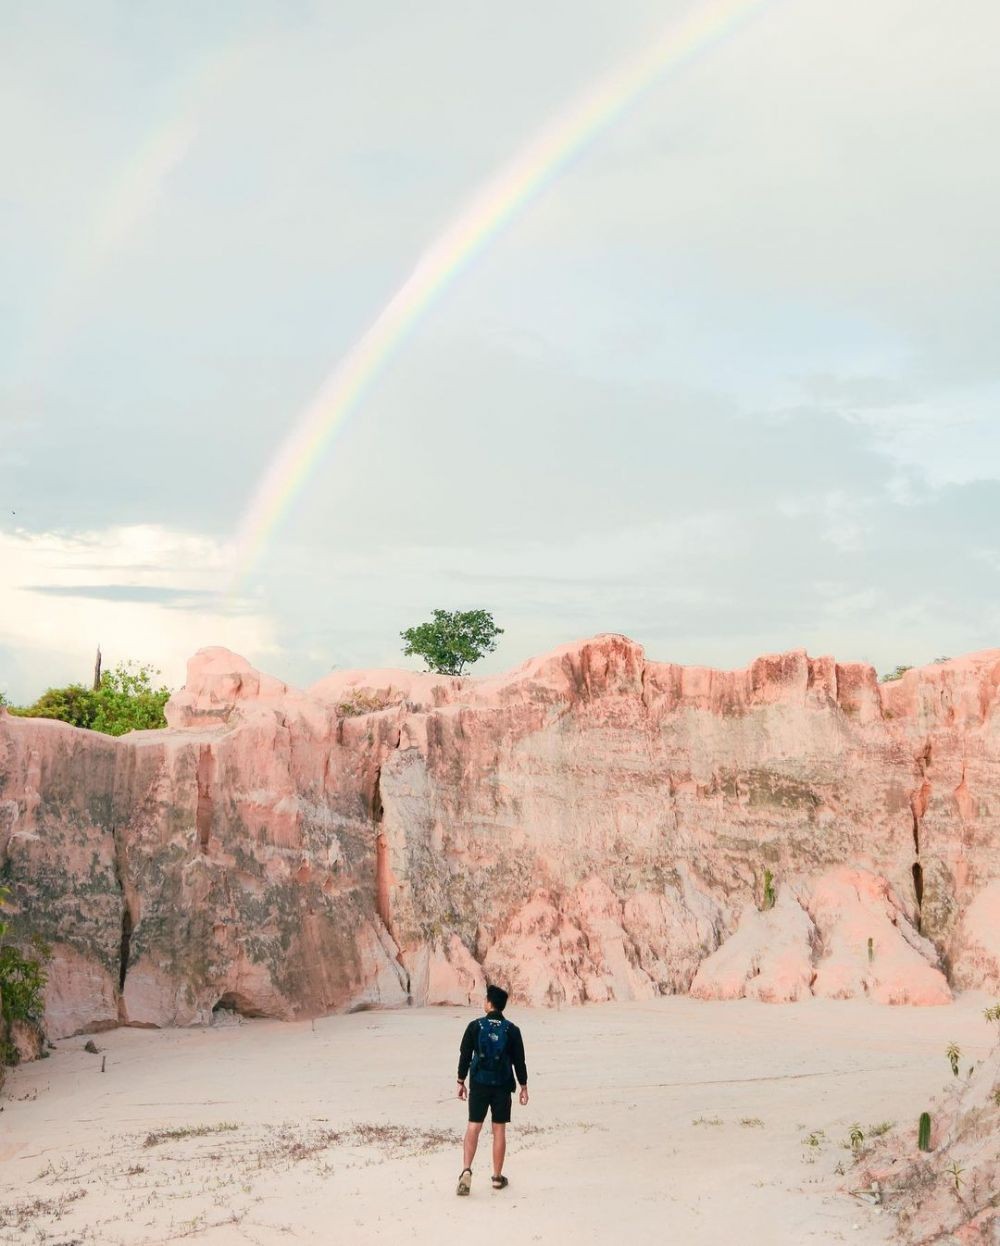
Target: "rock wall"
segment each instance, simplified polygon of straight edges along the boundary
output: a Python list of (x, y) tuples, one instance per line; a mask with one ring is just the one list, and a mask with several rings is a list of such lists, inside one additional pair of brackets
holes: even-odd
[(190, 661), (186, 687), (168, 703), (169, 729), (114, 740), (55, 723), (0, 715), (0, 878), (12, 888), (11, 917), (21, 932), (38, 931), (55, 947), (47, 1004), (53, 1036), (119, 1023), (159, 1025), (204, 1021), (218, 1005), (253, 1015), (293, 1017), (364, 1005), (468, 1001), (489, 978), (505, 982), (524, 1001), (556, 1004), (691, 991), (705, 997), (799, 998), (808, 993), (914, 1003), (942, 1002), (954, 987), (1000, 987), (1000, 650), (926, 667), (879, 686), (872, 668), (794, 652), (760, 659), (743, 671), (723, 672), (648, 662), (641, 647), (621, 636), (603, 636), (555, 651), (500, 677), (459, 679), (394, 671), (338, 672), (305, 691), (291, 689), (223, 649), (202, 650)]

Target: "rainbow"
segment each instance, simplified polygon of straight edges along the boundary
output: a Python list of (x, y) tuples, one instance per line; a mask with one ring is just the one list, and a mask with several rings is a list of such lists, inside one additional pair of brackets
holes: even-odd
[(116, 258), (127, 241), (154, 212), (174, 171), (183, 164), (198, 138), (204, 116), (209, 112), (212, 102), (226, 91), (229, 79), (241, 70), (258, 49), (250, 44), (231, 44), (204, 58), (170, 85), (168, 107), (162, 107), (159, 122), (149, 127), (128, 157), (119, 165), (68, 247), (56, 282), (42, 297), (42, 315), (20, 353), (20, 368), (29, 379), (50, 368), (53, 357), (65, 346), (88, 313), (94, 287), (106, 266)]
[(704, 0), (647, 47), (602, 80), (543, 128), (508, 165), (484, 184), (421, 257), (413, 271), (324, 383), (314, 400), (305, 408), (257, 483), (237, 530), (230, 592), (237, 591), (317, 465), (333, 437), (358, 410), (364, 395), (418, 321), (468, 263), (567, 166), (569, 161), (610, 126), (665, 72), (677, 69), (726, 36), (765, 4), (767, 0)]

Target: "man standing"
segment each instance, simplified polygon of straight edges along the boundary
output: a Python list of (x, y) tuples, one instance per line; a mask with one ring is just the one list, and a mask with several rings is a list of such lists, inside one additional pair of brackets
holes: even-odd
[[(515, 1075), (520, 1088), (519, 1102), (523, 1106), (528, 1104), (527, 1074), (523, 1042), (520, 1030), (503, 1016), (508, 999), (508, 993), (494, 984), (487, 987), (484, 1005), (485, 1016), (469, 1023), (462, 1038), (458, 1071), (458, 1099), (468, 1099), (469, 1121), (464, 1139), (463, 1156), (464, 1167), (459, 1179), (457, 1195), (468, 1195), (471, 1189), (472, 1163), (487, 1110), (491, 1112), (492, 1122), (493, 1188), (499, 1190), (509, 1185), (502, 1172), (506, 1146), (506, 1125), (510, 1121), (512, 1094), (515, 1088)], [(464, 1081), (471, 1068), (469, 1091)]]

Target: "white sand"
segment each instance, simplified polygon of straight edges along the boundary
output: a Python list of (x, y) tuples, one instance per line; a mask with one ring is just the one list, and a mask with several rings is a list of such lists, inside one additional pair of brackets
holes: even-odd
[[(510, 1011), (525, 1033), (532, 1098), (509, 1127), (508, 1190), (490, 1190), (489, 1133), (484, 1130), (471, 1199), (455, 1198), (460, 1147), (433, 1134), (464, 1129), (464, 1106), (452, 1097), (458, 1042), (472, 1011), (448, 1009), (371, 1012), (288, 1025), (266, 1022), (177, 1031), (124, 1030), (95, 1036), (108, 1064), (82, 1050), (84, 1038), (63, 1041), (49, 1060), (16, 1070), (7, 1083), (0, 1126), (0, 1242), (109, 1245), (190, 1240), (212, 1243), (459, 1243), (495, 1228), (517, 1243), (670, 1241), (695, 1246), (887, 1241), (893, 1218), (839, 1191), (838, 1162), (850, 1170), (850, 1152), (842, 1146), (853, 1122), (900, 1121), (910, 1128), (950, 1076), (943, 1049), (955, 1039), (970, 1060), (986, 1054), (990, 1037), (978, 995), (945, 1008), (914, 1009), (814, 1000), (789, 1006), (701, 1002), (681, 997), (646, 1004), (597, 1006), (559, 1012)], [(144, 1146), (149, 1131), (221, 1123), (237, 1128)], [(357, 1124), (399, 1126), (382, 1134), (350, 1131)]]

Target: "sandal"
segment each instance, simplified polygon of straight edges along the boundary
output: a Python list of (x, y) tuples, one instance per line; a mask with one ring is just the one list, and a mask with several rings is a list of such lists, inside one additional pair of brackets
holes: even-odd
[(472, 1171), (470, 1167), (462, 1170), (459, 1179), (456, 1193), (460, 1196), (469, 1196), (471, 1189), (471, 1185)]
[(491, 1177), (493, 1188), (496, 1190), (500, 1190), (507, 1187), (509, 1183), (507, 1178), (502, 1175), (495, 1175)]

